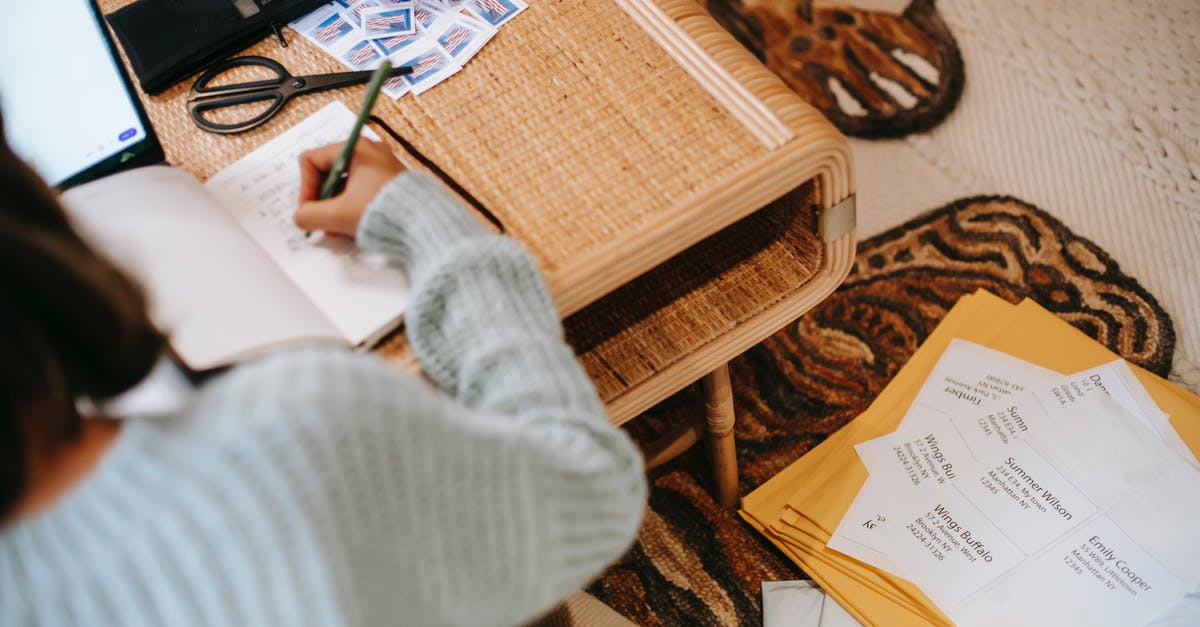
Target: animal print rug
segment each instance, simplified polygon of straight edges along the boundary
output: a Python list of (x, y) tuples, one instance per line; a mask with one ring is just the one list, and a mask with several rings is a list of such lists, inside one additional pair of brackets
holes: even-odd
[[(854, 268), (842, 287), (817, 308), (730, 363), (737, 415), (736, 430), (741, 495), (753, 490), (864, 410), (960, 297), (983, 287), (1013, 302), (1029, 297), (1129, 360), (1162, 376), (1170, 370), (1174, 336), (1171, 321), (1152, 295), (1127, 276), (1107, 254), (1040, 209), (1010, 197), (976, 197), (957, 201), (860, 243)], [(718, 508), (710, 496), (702, 446), (652, 472), (649, 508), (635, 545), (625, 558), (605, 572), (588, 591), (639, 625), (761, 625), (760, 582), (804, 578), (804, 573), (738, 517), (733, 509)], [(683, 391), (631, 423), (640, 438), (687, 412), (699, 411), (699, 393), (694, 389)]]
[(913, 0), (901, 14), (868, 10), (817, 0), (704, 0), (709, 13), (778, 76), (846, 134), (867, 137), (897, 137), (932, 128), (952, 111), (962, 92), (964, 78), (963, 65), (958, 47), (931, 0)]

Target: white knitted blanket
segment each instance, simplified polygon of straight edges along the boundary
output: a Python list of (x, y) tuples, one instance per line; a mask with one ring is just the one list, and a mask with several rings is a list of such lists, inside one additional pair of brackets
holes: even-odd
[(1200, 2), (1185, 0), (1050, 2), (1035, 0), (940, 0), (938, 7), (961, 47), (967, 83), (958, 108), (933, 131), (893, 141), (855, 140), (860, 237), (866, 238), (952, 200), (981, 193), (1010, 194), (1040, 207), (1111, 254), (1121, 268), (1154, 295), (1173, 320), (1177, 341), (1171, 378), (1194, 392), (1200, 390), (1200, 105)]

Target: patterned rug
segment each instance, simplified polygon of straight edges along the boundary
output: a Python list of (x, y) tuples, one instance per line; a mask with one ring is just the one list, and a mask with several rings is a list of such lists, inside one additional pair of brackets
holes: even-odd
[[(860, 243), (856, 263), (844, 285), (823, 304), (731, 363), (737, 415), (736, 431), (742, 495), (754, 489), (860, 413), (891, 379), (959, 297), (983, 287), (1015, 303), (1028, 296), (1130, 361), (1164, 377), (1170, 369), (1175, 336), (1171, 321), (1155, 299), (1098, 247), (1076, 235), (1044, 211), (1011, 197), (976, 197), (958, 201)], [(639, 625), (761, 625), (760, 582), (801, 578), (805, 575), (732, 511), (718, 508), (709, 496), (702, 446), (651, 473), (650, 507), (634, 548), (587, 590)], [(700, 406), (698, 391), (692, 388), (678, 394), (633, 423), (640, 438)]]
[(934, 0), (914, 0), (900, 13), (866, 10), (845, 4), (807, 0), (704, 0), (705, 7), (717, 21), (796, 92), (846, 134), (867, 137), (898, 137), (928, 129), (942, 121), (955, 108), (964, 87), (964, 69), (958, 45), (935, 8)]

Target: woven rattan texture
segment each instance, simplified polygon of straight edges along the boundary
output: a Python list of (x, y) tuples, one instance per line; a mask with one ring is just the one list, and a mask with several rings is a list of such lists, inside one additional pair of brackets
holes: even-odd
[(805, 286), (821, 265), (821, 247), (815, 236), (815, 185), (810, 182), (692, 247), (564, 320), (566, 335), (606, 403), (712, 341)]
[[(510, 23), (458, 74), (423, 95), (379, 100), (375, 112), (499, 216), (510, 234), (529, 245), (546, 272), (611, 240), (614, 234), (636, 231), (655, 211), (704, 192), (714, 175), (766, 154), (766, 149), (614, 3), (537, 2)], [(190, 80), (148, 100), (148, 110), (171, 162), (204, 179), (336, 97), (356, 110), (364, 88), (354, 87), (297, 99), (263, 128), (240, 136), (220, 137), (198, 131), (187, 117), (183, 106)], [(283, 49), (271, 38), (245, 51), (278, 59), (294, 74), (344, 70), (330, 57), (292, 31), (285, 31), (291, 45)], [(105, 11), (126, 4), (123, 0), (101, 1)]]

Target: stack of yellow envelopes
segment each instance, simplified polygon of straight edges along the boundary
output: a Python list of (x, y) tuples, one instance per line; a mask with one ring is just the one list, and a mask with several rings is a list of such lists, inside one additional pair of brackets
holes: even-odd
[[(745, 498), (740, 515), (783, 551), (863, 624), (874, 625), (922, 625), (951, 623), (913, 584), (825, 547), (830, 538), (869, 475), (855, 453), (854, 445), (895, 431), (920, 388), (952, 338), (965, 339), (1063, 373), (1072, 373), (1115, 360), (1115, 354), (1030, 300), (1014, 305), (982, 290), (962, 298), (864, 413)], [(1195, 455), (1200, 459), (1200, 398), (1140, 368), (1133, 367), (1135, 373)]]

